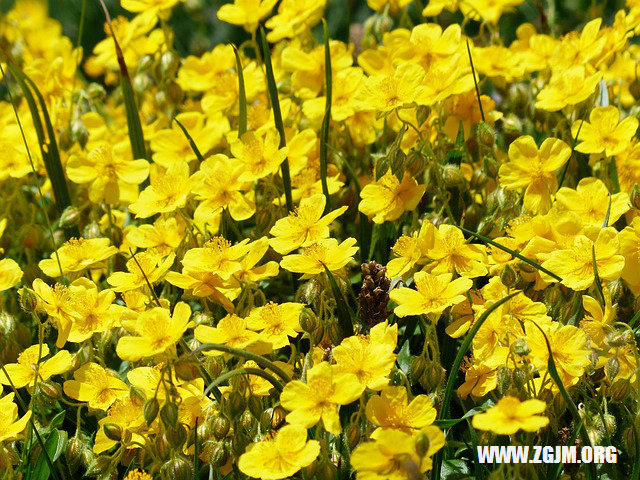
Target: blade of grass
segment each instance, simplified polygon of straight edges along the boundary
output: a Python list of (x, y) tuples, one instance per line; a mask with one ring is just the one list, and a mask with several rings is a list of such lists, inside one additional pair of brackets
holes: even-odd
[(595, 244), (592, 244), (592, 263), (594, 274), (594, 281), (599, 300), (604, 307), (605, 303), (605, 299), (602, 285), (601, 280), (598, 273), (596, 257), (595, 248)]
[(573, 139), (571, 154), (564, 167), (561, 173), (560, 178), (558, 184), (558, 191), (562, 187), (572, 158), (577, 144), (577, 140), (589, 110), (585, 110), (585, 112), (582, 118), (575, 136)]
[(214, 388), (220, 385), (231, 378), (240, 375), (254, 375), (263, 378), (273, 385), (279, 392), (282, 392), (283, 386), (275, 377), (266, 372), (258, 368), (244, 367), (242, 368), (234, 369), (218, 377), (208, 386), (203, 395), (205, 396)]
[(120, 81), (125, 107), (129, 136), (132, 152), (134, 159), (149, 159), (145, 144), (143, 132), (138, 109), (128, 70), (123, 53), (114, 32), (110, 15), (108, 10), (103, 0), (99, 0), (104, 12), (111, 35), (113, 39), (118, 63), (120, 71)]
[[(19, 69), (3, 49), (4, 55), (7, 61), (7, 66), (19, 85), (29, 108), (38, 140), (44, 164), (50, 180), (55, 201), (56, 210), (60, 216), (64, 210), (72, 204), (63, 168), (61, 162), (54, 129), (51, 123), (46, 103), (42, 95), (34, 83), (23, 71)], [(67, 238), (80, 236), (77, 227), (65, 229)], [(45, 131), (40, 113), (41, 109), (46, 127)], [(40, 111), (34, 97), (34, 92), (39, 101)], [(6, 77), (3, 73), (4, 78), (6, 83)]]
[(194, 445), (194, 457), (193, 461), (194, 475), (194, 480), (199, 480), (199, 472), (200, 468), (199, 461), (199, 455), (198, 432), (198, 419), (196, 416), (194, 434), (195, 434)]
[(556, 274), (545, 268), (536, 262), (526, 257), (511, 249), (500, 244), (481, 234), (472, 231), (460, 226), (457, 227), (467, 234), (474, 236), (485, 243), (486, 243), (502, 250), (508, 253), (540, 271), (545, 273), (560, 282), (563, 279)]
[[(284, 148), (286, 145), (286, 140), (283, 121), (279, 102), (278, 93), (271, 60), (271, 55), (263, 27), (260, 27), (260, 39), (262, 46), (269, 96), (273, 113), (275, 126), (279, 133), (280, 137), (280, 141), (279, 148)], [(287, 208), (290, 213), (294, 210), (292, 196), (292, 192), (289, 163), (287, 156), (281, 165), (282, 177)]]
[[(498, 301), (487, 308), (473, 324), (469, 332), (463, 341), (460, 347), (450, 370), (438, 419), (443, 420), (447, 418), (449, 414), (449, 408), (458, 371), (466, 353), (469, 348), (474, 337), (480, 328), (492, 312), (521, 292), (515, 292)], [(441, 449), (434, 457), (433, 463), (432, 480), (440, 480), (440, 472), (444, 455)]]
[(345, 336), (350, 336), (354, 335), (353, 323), (352, 320), (355, 316), (351, 310), (343, 294), (340, 290), (334, 277), (329, 269), (324, 265), (325, 272), (329, 280), (334, 298), (336, 302), (338, 317), (338, 324)]
[(38, 194), (43, 215), (45, 219), (50, 237), (52, 251), (57, 263), (60, 272), (60, 276), (64, 278), (66, 284), (68, 285), (68, 280), (64, 274), (61, 264), (56, 244), (52, 226), (44, 204), (44, 198), (35, 167), (26, 138), (20, 117), (16, 108), (12, 93), (6, 78), (5, 72), (2, 66), (0, 64), (0, 72), (2, 75), (6, 85), (8, 94), (25, 148), (34, 178)]
[(471, 53), (470, 48), (469, 40), (467, 39), (466, 43), (471, 69), (477, 97), (479, 108), (481, 114), (482, 122), (486, 122), (482, 104), (481, 100), (481, 96), (477, 80), (474, 66)]
[[(568, 394), (558, 373), (550, 343), (543, 329), (536, 322), (531, 322), (542, 334), (547, 348), (548, 354), (547, 370), (549, 374), (558, 388), (563, 399), (575, 422), (579, 431), (583, 446), (592, 446), (586, 429), (583, 424), (577, 408)], [(588, 473), (587, 478), (594, 480), (596, 478), (595, 466), (591, 463), (587, 465)]]
[(279, 376), (283, 380), (287, 383), (291, 381), (291, 379), (287, 373), (271, 361), (261, 355), (235, 348), (222, 344), (207, 343), (192, 351), (189, 356), (194, 355), (202, 351), (214, 350), (226, 353), (250, 360), (255, 361), (260, 367), (269, 369)]
[(231, 45), (234, 51), (236, 62), (236, 67), (238, 78), (238, 97), (239, 107), (238, 130), (238, 137), (241, 137), (247, 130), (247, 107), (246, 92), (245, 88), (243, 68), (239, 53), (235, 45)]
[(182, 131), (185, 136), (189, 142), (190, 146), (196, 157), (200, 162), (205, 161), (200, 151), (188, 131), (178, 119), (175, 116), (173, 119)]
[(320, 142), (320, 170), (322, 189), (326, 199), (325, 210), (325, 214), (331, 210), (330, 202), (330, 198), (327, 181), (328, 155), (327, 148), (329, 140), (329, 129), (331, 118), (332, 90), (332, 71), (330, 50), (328, 29), (326, 21), (322, 19), (323, 24), (325, 63), (325, 111), (322, 123)]

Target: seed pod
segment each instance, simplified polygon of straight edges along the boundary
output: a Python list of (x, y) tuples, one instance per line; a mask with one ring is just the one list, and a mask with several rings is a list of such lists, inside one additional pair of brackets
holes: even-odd
[(72, 140), (77, 142), (83, 148), (85, 147), (89, 138), (89, 132), (81, 121), (77, 120), (71, 122), (71, 136)]
[(606, 436), (611, 437), (615, 434), (617, 426), (617, 422), (615, 416), (612, 415), (608, 413), (604, 415), (604, 426), (606, 430)]
[(217, 415), (214, 419), (212, 429), (214, 437), (218, 440), (221, 440), (225, 438), (230, 430), (231, 424), (229, 420), (223, 415)]
[(77, 226), (80, 220), (81, 216), (81, 211), (73, 206), (69, 206), (63, 211), (61, 215), (58, 223), (61, 228), (67, 228)]
[(74, 470), (78, 468), (82, 462), (83, 458), (82, 454), (85, 447), (84, 447), (83, 443), (80, 438), (76, 435), (68, 441), (65, 453), (66, 458), (67, 462)]
[(319, 321), (317, 317), (314, 312), (310, 308), (303, 308), (301, 313), (299, 322), (301, 327), (303, 331), (309, 333), (313, 332), (315, 328), (317, 328)]
[(178, 68), (180, 60), (178, 56), (174, 52), (167, 50), (161, 55), (160, 60), (160, 72), (163, 77), (168, 78), (172, 78), (175, 74)]
[(185, 459), (181, 456), (177, 456), (165, 463), (161, 468), (161, 473), (164, 478), (168, 480), (192, 480), (194, 473), (190, 462)]
[(251, 395), (248, 400), (248, 407), (249, 411), (256, 419), (260, 419), (264, 409), (262, 398), (255, 395)]
[(630, 384), (628, 380), (623, 378), (619, 378), (614, 382), (609, 389), (610, 401), (616, 403), (624, 402), (624, 401), (628, 396), (631, 389)]
[(167, 429), (165, 435), (168, 442), (175, 450), (180, 450), (182, 446), (183, 446), (187, 439), (187, 430), (182, 424), (178, 424), (175, 428), (171, 428)]
[(162, 407), (160, 411), (160, 417), (162, 421), (165, 426), (175, 428), (177, 424), (178, 420), (178, 407), (175, 403), (167, 402)]
[(361, 432), (359, 426), (355, 424), (349, 424), (346, 429), (345, 434), (350, 450), (352, 450), (356, 447), (360, 440), (361, 436)]
[(419, 431), (416, 435), (415, 440), (415, 444), (416, 452), (420, 458), (425, 456), (429, 450), (430, 446), (431, 446), (431, 442), (427, 434), (423, 431)]
[(211, 441), (207, 441), (204, 446), (200, 458), (205, 462), (215, 467), (219, 468), (225, 465), (229, 457), (229, 454), (226, 448), (224, 443), (220, 442)]
[(155, 397), (145, 402), (143, 409), (143, 415), (147, 426), (150, 426), (156, 418), (158, 414), (159, 410), (159, 401)]
[(233, 391), (235, 392), (231, 392), (226, 403), (228, 409), (229, 417), (236, 420), (239, 416), (243, 413), (247, 406), (246, 400), (239, 392)]
[(513, 378), (512, 378), (514, 386), (519, 390), (523, 388), (527, 381), (527, 376), (525, 371), (521, 369), (517, 369), (513, 371)]
[(498, 391), (501, 395), (505, 393), (511, 384), (511, 378), (512, 376), (511, 371), (508, 367), (500, 367), (497, 373), (497, 387)]
[(83, 231), (82, 236), (87, 239), (92, 239), (101, 237), (101, 233), (99, 224), (95, 222), (91, 222), (84, 227)]
[(38, 387), (42, 393), (51, 399), (57, 399), (61, 398), (62, 394), (62, 389), (58, 383), (48, 381), (46, 382), (39, 382)]
[(119, 425), (112, 423), (105, 423), (103, 426), (103, 430), (107, 438), (114, 441), (119, 442), (121, 441), (123, 432), (122, 433), (122, 429)]
[(423, 356), (412, 356), (410, 362), (408, 376), (412, 383), (416, 383), (423, 374), (425, 370), (427, 365), (426, 361)]
[(617, 355), (612, 356), (614, 357), (609, 358), (605, 366), (605, 370), (607, 377), (610, 381), (613, 381), (619, 372), (620, 368), (620, 364), (618, 358), (617, 360)]
[(332, 462), (327, 460), (319, 464), (316, 473), (316, 478), (319, 480), (334, 480), (338, 477), (337, 472), (337, 468)]

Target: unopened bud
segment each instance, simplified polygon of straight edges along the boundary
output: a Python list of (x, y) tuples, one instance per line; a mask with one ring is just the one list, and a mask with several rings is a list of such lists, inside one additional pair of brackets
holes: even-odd
[(234, 391), (235, 392), (231, 392), (226, 403), (228, 409), (229, 417), (234, 419), (239, 417), (243, 413), (247, 406), (245, 398), (239, 393)]
[(480, 122), (477, 126), (478, 142), (480, 144), (489, 147), (493, 146), (495, 141), (495, 135), (492, 127), (484, 122)]
[(519, 274), (513, 268), (510, 264), (506, 264), (503, 269), (500, 276), (502, 283), (506, 286), (511, 288), (515, 287), (519, 280)]
[(160, 414), (161, 419), (165, 426), (174, 428), (177, 426), (178, 418), (178, 406), (174, 403), (168, 402), (163, 405), (161, 409)]
[(359, 426), (355, 424), (349, 424), (346, 429), (345, 433), (349, 446), (350, 450), (352, 450), (356, 447), (360, 440), (361, 434)]
[(271, 419), (271, 425), (272, 429), (276, 429), (280, 427), (284, 422), (287, 414), (283, 407), (279, 406), (274, 407), (273, 412)]
[(419, 431), (416, 435), (415, 440), (415, 444), (416, 452), (420, 458), (424, 457), (427, 453), (431, 445), (431, 442), (428, 435), (423, 431)]
[(527, 356), (531, 351), (526, 338), (522, 337), (517, 337), (512, 345), (512, 349), (515, 354), (521, 356)]
[(22, 309), (26, 312), (34, 312), (37, 307), (37, 297), (34, 291), (26, 287), (22, 287), (19, 292), (20, 298), (20, 305)]
[(143, 415), (147, 426), (150, 426), (156, 418), (159, 412), (159, 404), (158, 399), (154, 397), (145, 403), (143, 409)]
[(102, 426), (106, 437), (111, 440), (118, 442), (122, 439), (122, 429), (119, 425), (112, 423), (106, 423)]
[(180, 456), (176, 456), (176, 457), (168, 461), (160, 468), (164, 478), (169, 478), (173, 480), (192, 480), (194, 473), (190, 462)]
[(184, 444), (187, 438), (187, 430), (182, 424), (178, 424), (175, 428), (169, 428), (165, 433), (166, 438), (168, 442), (174, 449), (179, 450)]
[(77, 208), (73, 206), (69, 206), (63, 211), (60, 217), (59, 222), (59, 226), (62, 228), (68, 228), (72, 227), (77, 226), (80, 220), (81, 216), (81, 212)]
[(220, 442), (211, 441), (207, 441), (204, 446), (202, 453), (200, 457), (203, 461), (211, 465), (215, 468), (219, 468), (225, 465), (229, 457), (228, 451), (225, 447), (224, 443)]
[(62, 388), (56, 383), (46, 381), (48, 382), (39, 382), (38, 387), (43, 394), (52, 399), (59, 399), (62, 395)]
[(511, 378), (512, 376), (511, 371), (508, 367), (504, 367), (499, 368), (497, 374), (497, 387), (498, 391), (501, 395), (505, 393), (511, 384)]
[(185, 361), (177, 361), (174, 367), (175, 373), (178, 378), (182, 380), (189, 381), (194, 379), (197, 375), (198, 371), (196, 367), (192, 363)]
[(620, 364), (618, 359), (616, 355), (609, 358), (605, 366), (605, 371), (607, 376), (610, 381), (613, 381), (618, 374), (620, 370)]
[(464, 185), (465, 181), (464, 177), (461, 172), (459, 167), (455, 165), (444, 165), (442, 172), (444, 184), (447, 189), (450, 189), (460, 187)]
[(318, 324), (318, 319), (314, 312), (310, 309), (305, 307), (302, 311), (300, 317), (300, 325), (304, 332), (310, 333), (317, 328)]
[(248, 400), (248, 408), (250, 413), (257, 419), (261, 417), (264, 407), (262, 399), (255, 395), (251, 395)]
[(610, 401), (616, 403), (624, 402), (624, 401), (628, 396), (630, 392), (631, 387), (629, 381), (623, 378), (618, 378), (620, 379), (615, 380), (609, 389)]
[(219, 415), (214, 418), (212, 427), (213, 435), (217, 440), (221, 440), (225, 438), (230, 430), (231, 424), (229, 420), (223, 415)]

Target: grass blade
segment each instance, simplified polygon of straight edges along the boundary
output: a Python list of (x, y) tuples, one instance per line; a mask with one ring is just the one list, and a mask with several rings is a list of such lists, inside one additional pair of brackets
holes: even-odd
[[(487, 308), (473, 324), (469, 332), (462, 343), (457, 354), (449, 373), (449, 377), (447, 382), (440, 412), (437, 420), (442, 420), (446, 419), (449, 413), (449, 408), (453, 393), (454, 386), (458, 371), (465, 355), (470, 346), (473, 339), (480, 328), (492, 312), (515, 296), (522, 292), (515, 292), (498, 301)], [(443, 452), (441, 449), (434, 457), (433, 463), (432, 480), (440, 480), (440, 472), (443, 459)]]
[[(286, 140), (283, 121), (279, 102), (278, 93), (271, 60), (271, 55), (264, 30), (264, 28), (260, 27), (260, 39), (262, 46), (264, 62), (266, 73), (267, 84), (274, 118), (274, 122), (280, 136), (280, 148), (286, 147)], [(292, 196), (292, 191), (289, 164), (288, 157), (286, 157), (281, 166), (282, 177), (287, 208), (290, 213), (294, 210)]]
[(120, 46), (114, 32), (110, 15), (106, 6), (103, 0), (99, 0), (103, 9), (111, 35), (114, 41), (117, 59), (120, 71), (120, 82), (125, 106), (129, 136), (133, 158), (136, 159), (149, 159), (145, 144), (143, 132), (138, 109), (127, 66)]
[(334, 277), (328, 268), (324, 266), (326, 274), (329, 280), (334, 297), (336, 301), (338, 317), (338, 323), (345, 337), (354, 335), (353, 323), (352, 320), (355, 316), (348, 305), (347, 301), (338, 286)]
[[(530, 322), (542, 333), (548, 352), (548, 356), (547, 369), (551, 377), (558, 388), (562, 397), (574, 420), (580, 432), (580, 435), (583, 445), (591, 447), (591, 442), (578, 411), (575, 405), (568, 394), (559, 375), (556, 367), (552, 349), (546, 334), (540, 326), (534, 322)], [(587, 465), (588, 473), (587, 477), (593, 480), (596, 478), (595, 467), (592, 462)]]
[(601, 305), (605, 306), (605, 299), (602, 285), (601, 280), (598, 273), (596, 257), (595, 248), (595, 243), (592, 246), (592, 262), (594, 274), (594, 282), (596, 287), (596, 291), (598, 295)]
[(477, 97), (479, 108), (481, 114), (482, 122), (486, 122), (482, 104), (481, 100), (481, 96), (477, 80), (474, 66), (470, 49), (469, 39), (466, 43), (471, 69)]
[(190, 146), (196, 157), (201, 163), (204, 159), (194, 140), (180, 121), (175, 117), (173, 119), (182, 131), (189, 142)]
[(331, 59), (328, 30), (326, 21), (323, 19), (324, 44), (325, 62), (325, 111), (322, 123), (320, 142), (320, 170), (322, 190), (326, 198), (325, 213), (331, 211), (330, 198), (327, 181), (328, 155), (327, 149), (329, 136), (329, 127), (331, 119), (332, 89), (332, 74)]
[(472, 231), (460, 226), (457, 227), (467, 234), (474, 236), (485, 243), (486, 243), (502, 250), (508, 253), (540, 271), (545, 273), (553, 278), (559, 282), (563, 279), (556, 274), (545, 268), (536, 262), (526, 257), (511, 249), (500, 244), (481, 234)]
[(238, 78), (238, 97), (239, 107), (238, 130), (238, 137), (242, 136), (247, 130), (247, 103), (244, 79), (243, 68), (239, 53), (235, 45), (232, 45), (236, 60), (236, 67)]

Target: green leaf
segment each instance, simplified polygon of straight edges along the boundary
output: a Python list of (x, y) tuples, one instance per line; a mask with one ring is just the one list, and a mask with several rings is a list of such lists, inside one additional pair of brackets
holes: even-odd
[(467, 464), (464, 460), (458, 459), (454, 459), (450, 460), (444, 460), (442, 467), (442, 476), (443, 480), (460, 480), (464, 479), (469, 478), (470, 471)]
[(329, 280), (334, 298), (336, 302), (338, 312), (338, 324), (345, 336), (350, 336), (354, 335), (353, 323), (352, 319), (356, 317), (351, 310), (344, 296), (338, 286), (334, 277), (328, 268), (324, 266), (327, 276)]
[(472, 231), (460, 226), (457, 227), (467, 234), (474, 236), (484, 242), (500, 249), (506, 252), (519, 259), (538, 270), (543, 272), (560, 282), (563, 279), (557, 275), (534, 261), (509, 248), (502, 245), (481, 234)]
[(125, 107), (129, 137), (132, 153), (134, 159), (148, 159), (148, 154), (146, 149), (144, 137), (138, 109), (128, 70), (123, 53), (114, 32), (110, 15), (106, 6), (103, 0), (99, 0), (101, 4), (105, 14), (112, 38), (113, 38), (120, 72), (120, 81)]
[(232, 45), (236, 60), (236, 67), (238, 78), (239, 105), (238, 132), (238, 137), (242, 136), (247, 130), (247, 106), (246, 93), (244, 79), (243, 68), (239, 53), (235, 45)]
[(326, 21), (323, 19), (324, 44), (325, 62), (325, 111), (322, 123), (320, 141), (320, 168), (322, 191), (326, 198), (325, 212), (331, 211), (330, 198), (327, 181), (327, 177), (328, 159), (327, 150), (331, 117), (332, 91), (332, 73), (329, 37)]
[(486, 122), (482, 104), (481, 100), (481, 96), (477, 80), (474, 66), (470, 49), (469, 39), (466, 43), (468, 55), (472, 72), (476, 93), (482, 120), (484, 122)]
[(188, 131), (177, 118), (174, 117), (173, 119), (182, 131), (185, 136), (189, 142), (190, 146), (196, 157), (202, 163), (204, 159), (200, 151)]
[(471, 409), (465, 413), (462, 417), (455, 419), (439, 419), (434, 421), (435, 425), (443, 429), (447, 429), (452, 427), (460, 423), (466, 419), (471, 417), (476, 414), (484, 412), (488, 408), (492, 407), (496, 403), (490, 399), (482, 405), (475, 408)]
[(55, 463), (65, 449), (68, 436), (67, 432), (60, 430), (53, 430), (45, 442), (44, 447), (44, 451), (42, 451), (36, 460), (34, 469), (31, 476), (32, 480), (45, 480), (49, 479), (51, 472), (46, 457), (47, 455), (51, 461), (51, 464)]
[[(480, 328), (492, 312), (521, 292), (514, 292), (489, 306), (473, 324), (470, 330), (461, 345), (449, 373), (441, 408), (438, 418), (438, 420), (443, 420), (448, 416), (450, 403), (453, 395), (455, 381), (461, 364), (465, 355), (471, 344), (474, 337)], [(443, 454), (442, 449), (434, 456), (433, 465), (432, 479), (436, 480), (440, 479)]]
[[(268, 91), (274, 118), (274, 122), (280, 136), (280, 148), (286, 147), (286, 140), (283, 121), (279, 101), (277, 88), (271, 60), (271, 55), (264, 30), (264, 28), (260, 27), (260, 38), (262, 46), (267, 83)], [(287, 208), (290, 213), (294, 210), (292, 196), (292, 192), (289, 163), (287, 156), (281, 165), (281, 169)]]

